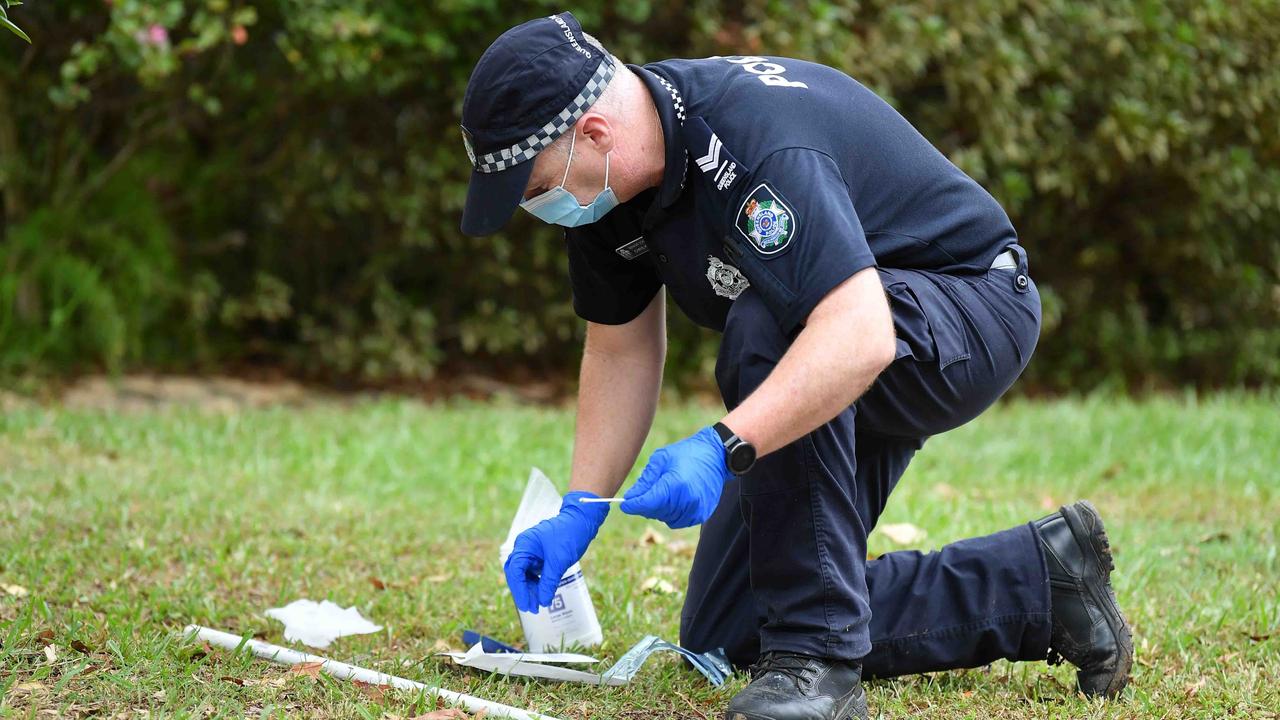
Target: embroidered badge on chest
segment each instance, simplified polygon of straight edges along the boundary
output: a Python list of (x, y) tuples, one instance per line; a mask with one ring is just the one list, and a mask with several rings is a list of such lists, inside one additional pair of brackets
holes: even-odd
[(750, 192), (745, 199), (736, 216), (735, 225), (739, 232), (750, 241), (756, 250), (763, 255), (773, 255), (783, 250), (798, 230), (798, 221), (793, 212), (767, 184), (762, 183)]
[(713, 255), (708, 255), (708, 266), (706, 276), (718, 296), (725, 297), (732, 300), (737, 298), (749, 285), (748, 281), (738, 268), (725, 263)]

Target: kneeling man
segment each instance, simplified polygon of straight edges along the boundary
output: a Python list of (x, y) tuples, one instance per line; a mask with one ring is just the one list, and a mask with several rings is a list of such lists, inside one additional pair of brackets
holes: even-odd
[(730, 702), (727, 717), (737, 720), (843, 720), (868, 714), (861, 679), (971, 667), (1001, 659), (1073, 662), (1086, 694), (1113, 696), (1126, 684), (1133, 643), (1110, 586), (1111, 554), (1099, 515), (1087, 501), (1036, 521), (929, 552), (894, 552), (868, 562), (866, 541), (898, 480), (926, 439), (974, 419), (1008, 389), (1031, 358), (1040, 328), (1040, 302), (1025, 251), (1002, 207), (870, 90), (836, 69), (789, 58), (742, 56), (623, 65), (565, 13), (521, 24), (500, 36), (478, 61), (463, 102), (462, 131), (473, 169), (461, 229), (477, 237), (499, 231), (519, 206), (546, 222), (564, 225), (574, 309), (587, 321), (571, 485), (560, 514), (521, 534), (506, 565), (507, 580), (520, 610), (551, 605), (563, 572), (583, 555), (610, 508), (578, 501), (617, 493), (642, 446), (655, 413), (665, 354), (664, 290), (693, 321), (724, 334), (714, 374), (728, 411), (691, 436), (654, 453), (619, 509), (679, 527), (702, 525), (681, 622), (681, 644), (698, 651), (724, 647), (735, 664), (751, 667), (753, 681)]

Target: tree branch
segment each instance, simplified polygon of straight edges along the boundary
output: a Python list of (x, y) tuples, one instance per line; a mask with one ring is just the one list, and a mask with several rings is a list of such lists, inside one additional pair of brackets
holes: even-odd
[(27, 205), (22, 186), (23, 169), (17, 125), (13, 108), (14, 104), (8, 78), (0, 73), (0, 172), (0, 190), (3, 196), (6, 225), (15, 223), (26, 216)]

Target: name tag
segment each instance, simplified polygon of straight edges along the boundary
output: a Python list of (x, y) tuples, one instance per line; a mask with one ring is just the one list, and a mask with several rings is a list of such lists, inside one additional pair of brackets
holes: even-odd
[(648, 247), (642, 235), (629, 242), (617, 248), (616, 251), (621, 257), (627, 260), (633, 260), (648, 252)]

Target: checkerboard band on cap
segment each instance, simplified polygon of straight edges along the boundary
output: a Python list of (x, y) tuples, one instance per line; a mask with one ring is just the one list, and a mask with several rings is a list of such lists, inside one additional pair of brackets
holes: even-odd
[(577, 121), (601, 96), (616, 72), (615, 60), (610, 56), (606, 55), (581, 91), (564, 109), (545, 125), (530, 136), (510, 147), (476, 157), (474, 161), (475, 170), (484, 173), (493, 173), (502, 171), (531, 159), (571, 128)]

